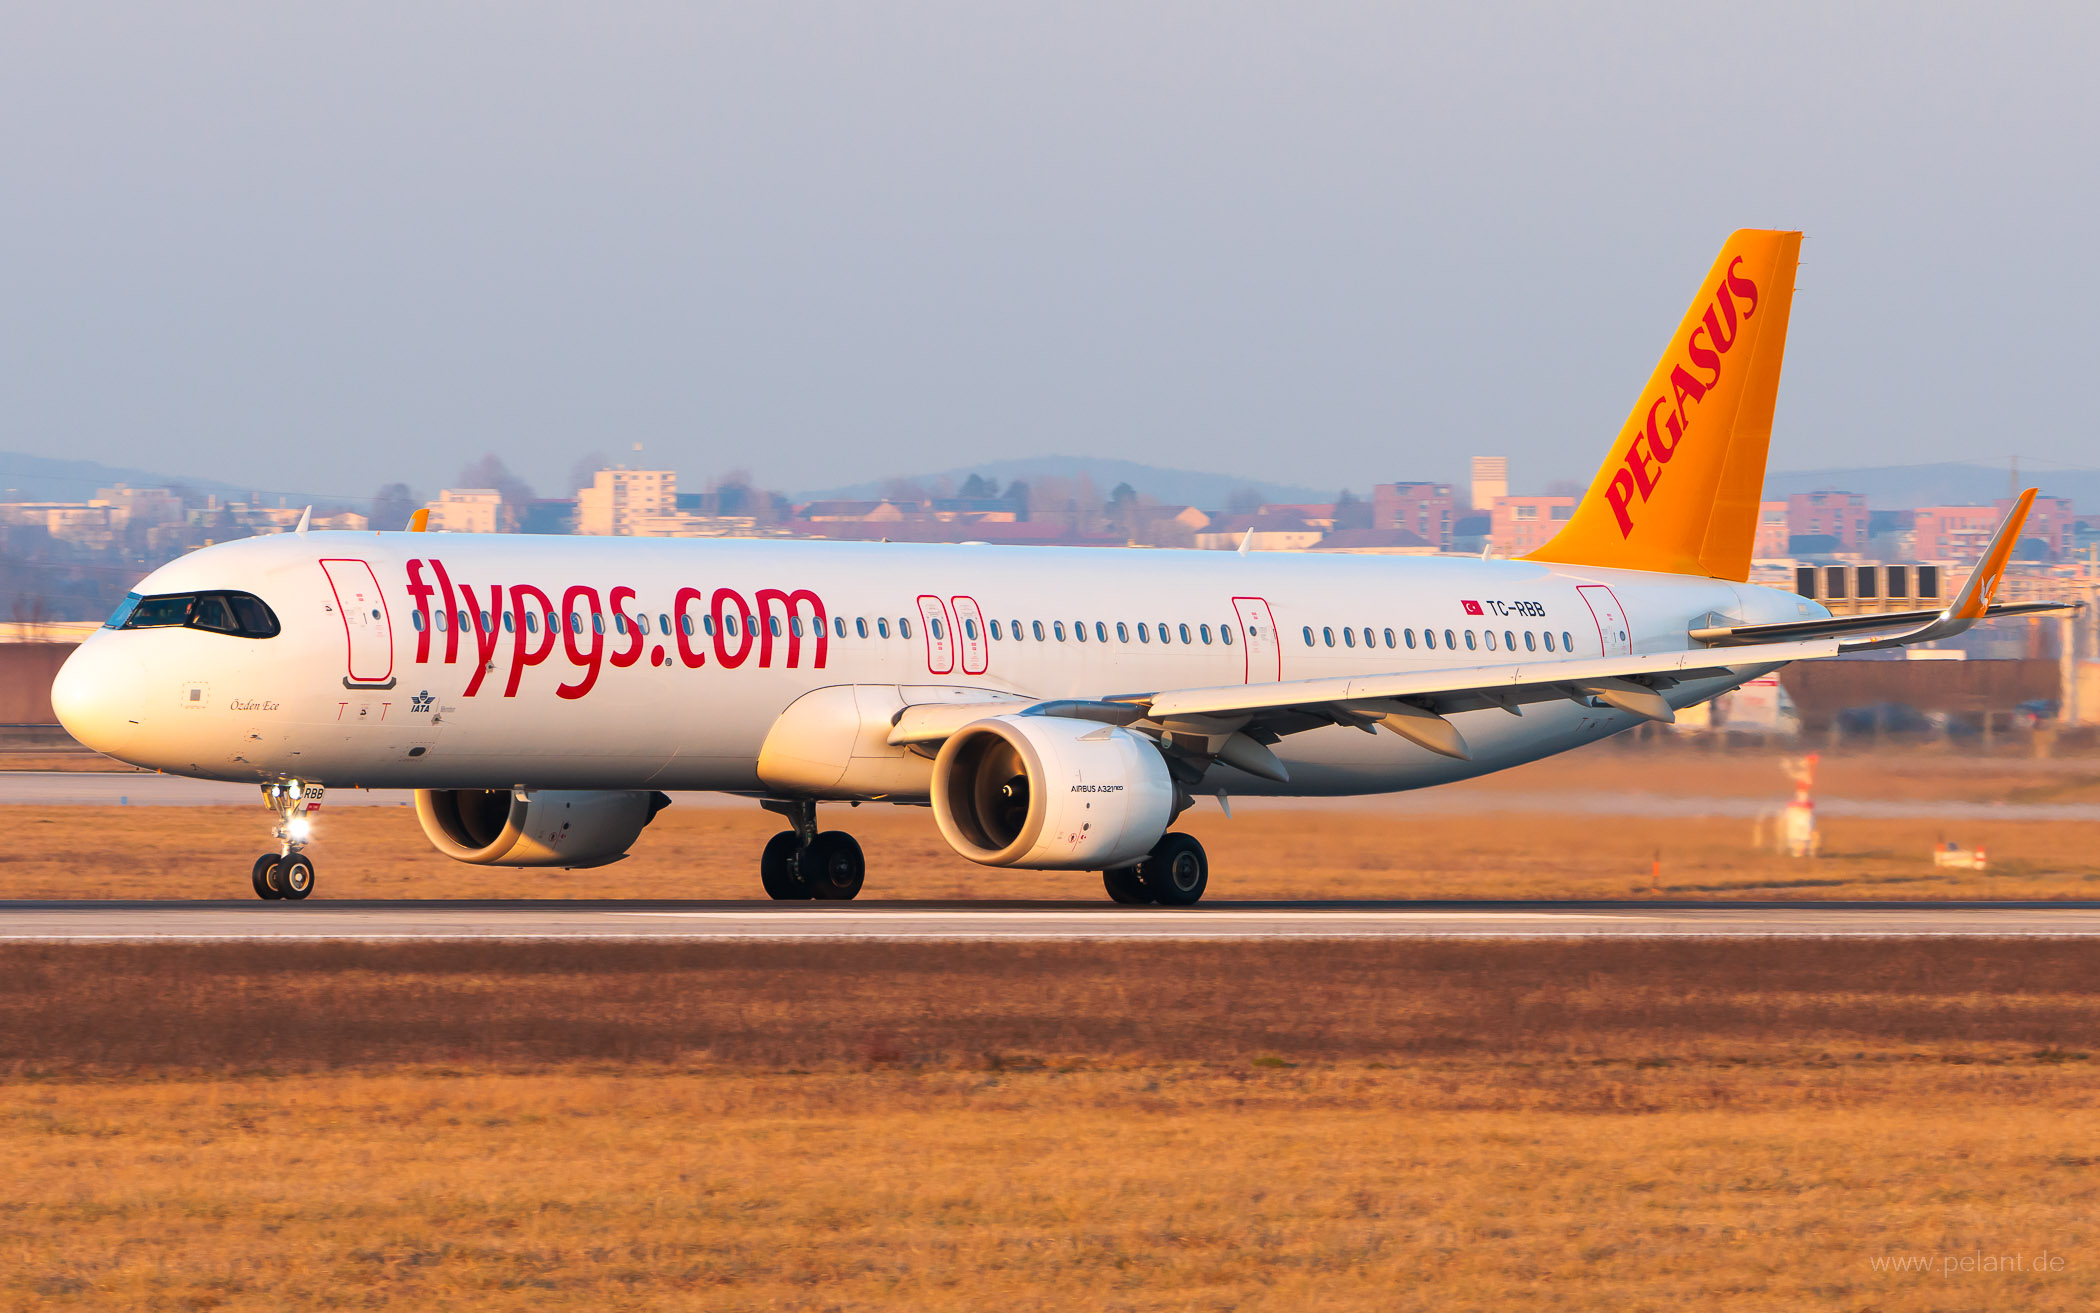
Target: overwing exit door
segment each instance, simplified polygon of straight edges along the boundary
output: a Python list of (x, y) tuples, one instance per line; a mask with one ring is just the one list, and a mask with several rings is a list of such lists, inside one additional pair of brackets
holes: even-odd
[(1238, 617), (1243, 636), (1245, 659), (1245, 681), (1249, 684), (1281, 680), (1281, 646), (1277, 636), (1269, 605), (1264, 599), (1252, 597), (1234, 597), (1232, 602)]
[(938, 596), (920, 595), (917, 600), (926, 647), (928, 672), (934, 674), (951, 673), (955, 667), (955, 642), (945, 603)]
[(330, 583), (336, 609), (345, 626), (347, 648), (345, 686), (350, 687), (392, 688), (395, 682), (392, 675), (394, 646), (388, 609), (370, 565), (363, 560), (338, 558), (319, 561)]

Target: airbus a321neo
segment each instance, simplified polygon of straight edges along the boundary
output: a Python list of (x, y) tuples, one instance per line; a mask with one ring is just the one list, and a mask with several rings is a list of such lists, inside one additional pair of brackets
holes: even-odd
[(1748, 577), (1800, 242), (1794, 232), (1738, 231), (1725, 243), (1577, 508), (1549, 544), (1521, 559), (767, 541), (300, 531), (209, 546), (152, 572), (65, 664), (52, 690), (60, 720), (86, 746), (175, 775), (260, 784), (278, 841), (251, 868), (256, 895), (303, 900), (313, 890), (312, 815), (328, 788), (409, 788), (431, 844), (466, 864), (584, 868), (620, 860), (676, 789), (742, 794), (786, 818), (757, 861), (763, 889), (774, 899), (852, 899), (864, 884), (860, 845), (817, 821), (823, 802), (925, 805), (953, 850), (988, 867), (1097, 872), (1117, 903), (1195, 904), (1210, 875), (1203, 847), (1172, 826), (1199, 797), (1366, 794), (1423, 788), (1559, 754), (1716, 696), (1787, 662), (1942, 638), (1996, 613), (1991, 600), (2034, 493), (2022, 497), (1946, 609), (1850, 617)]

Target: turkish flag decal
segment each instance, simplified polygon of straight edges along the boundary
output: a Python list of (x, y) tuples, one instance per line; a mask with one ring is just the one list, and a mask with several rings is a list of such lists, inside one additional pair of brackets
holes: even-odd
[(1465, 614), (1472, 616), (1480, 616), (1485, 614), (1479, 601), (1469, 600), (1463, 600), (1462, 604)]

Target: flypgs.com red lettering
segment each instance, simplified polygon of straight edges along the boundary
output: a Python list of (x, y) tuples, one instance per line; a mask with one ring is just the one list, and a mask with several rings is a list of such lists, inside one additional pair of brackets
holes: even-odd
[[(1758, 306), (1758, 288), (1750, 279), (1737, 273), (1743, 258), (1733, 259), (1701, 319), (1684, 340), (1685, 363), (1674, 363), (1669, 381), (1671, 396), (1655, 396), (1647, 410), (1645, 426), (1635, 434), (1605, 492), (1623, 539), (1633, 532), (1633, 501), (1647, 502), (1691, 425), (1686, 403), (1698, 403), (1721, 382), (1724, 358), (1740, 338), (1737, 299), (1741, 299), (1740, 321), (1747, 323)], [(1703, 379), (1692, 370), (1706, 371)]]
[[(720, 669), (736, 669), (755, 659), (756, 668), (772, 668), (779, 645), (786, 669), (800, 666), (805, 636), (812, 640), (812, 668), (824, 669), (828, 661), (829, 617), (822, 599), (810, 589), (759, 588), (749, 601), (735, 589), (682, 587), (653, 625), (634, 588), (616, 585), (602, 599), (597, 589), (579, 585), (561, 589), (558, 608), (550, 590), (523, 584), (490, 585), (482, 593), (465, 581), (456, 584), (440, 559), (408, 561), (407, 590), (413, 600), (417, 664), (431, 663), (436, 637), (443, 637), (442, 664), (457, 664), (464, 649), (475, 667), (462, 695), (477, 697), (507, 638), (511, 661), (502, 696), (517, 697), (525, 670), (552, 660), (557, 648), (577, 673), (554, 690), (563, 699), (583, 698), (593, 689), (604, 667), (628, 668), (647, 656), (652, 667), (676, 660), (689, 669), (706, 665), (709, 646)], [(426, 565), (435, 582), (425, 580)]]

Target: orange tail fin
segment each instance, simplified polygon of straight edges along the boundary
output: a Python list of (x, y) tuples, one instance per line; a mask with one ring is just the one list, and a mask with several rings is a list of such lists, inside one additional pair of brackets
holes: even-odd
[(1747, 580), (1802, 235), (1797, 232), (1742, 230), (1730, 235), (1582, 501), (1559, 534), (1525, 559)]

